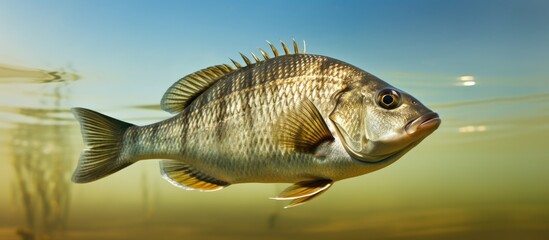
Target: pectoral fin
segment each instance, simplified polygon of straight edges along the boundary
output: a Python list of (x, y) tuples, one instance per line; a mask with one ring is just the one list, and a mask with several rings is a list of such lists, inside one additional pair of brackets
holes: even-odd
[(308, 153), (313, 153), (318, 145), (325, 141), (332, 141), (334, 138), (317, 108), (310, 100), (305, 99), (300, 106), (290, 111), (286, 114), (282, 116), (275, 128), (275, 138), (280, 146), (287, 151), (294, 151)]
[(292, 185), (281, 192), (278, 196), (270, 199), (279, 200), (292, 200), (285, 208), (297, 206), (309, 201), (313, 199), (330, 188), (334, 181), (327, 179), (318, 179), (316, 180), (298, 182)]
[(191, 167), (191, 166), (181, 162), (170, 160), (165, 160), (160, 162), (161, 168), (162, 176), (169, 182), (178, 187), (188, 190), (213, 191), (219, 190), (231, 184), (230, 183), (217, 179)]

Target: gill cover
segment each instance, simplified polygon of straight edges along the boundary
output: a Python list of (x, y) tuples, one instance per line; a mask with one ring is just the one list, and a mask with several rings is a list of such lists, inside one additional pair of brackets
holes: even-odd
[(356, 88), (341, 92), (336, 97), (337, 99), (335, 107), (329, 117), (332, 122), (335, 126), (337, 132), (347, 152), (353, 157), (362, 161), (369, 161), (367, 156), (363, 153), (369, 140), (365, 137), (365, 110), (364, 97), (361, 93), (360, 88)]

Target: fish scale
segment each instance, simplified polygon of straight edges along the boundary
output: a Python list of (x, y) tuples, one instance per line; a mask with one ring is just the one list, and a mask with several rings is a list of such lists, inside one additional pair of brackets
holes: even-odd
[(291, 201), (288, 206), (300, 205), (313, 199), (331, 187), (336, 181), (378, 170), (393, 163), (435, 130), (440, 125), (440, 118), (408, 94), (395, 88), (376, 77), (347, 63), (324, 56), (300, 53), (297, 42), (293, 41), (294, 54), (282, 43), (285, 55), (280, 55), (274, 46), (269, 43), (274, 55), (271, 59), (261, 48), (262, 61), (252, 53), (255, 63), (241, 53), (245, 66), (231, 59), (236, 69), (226, 65), (216, 65), (185, 76), (170, 87), (160, 102), (162, 109), (175, 114), (172, 118), (145, 126), (135, 126), (87, 109), (75, 108), (73, 112), (81, 124), (82, 133), (86, 146), (73, 177), (74, 182), (88, 182), (100, 179), (140, 160), (151, 159), (168, 159), (161, 161), (162, 176), (177, 187), (189, 190), (215, 191), (236, 183), (257, 182), (269, 183), (280, 182), (295, 183), (274, 199)]
[[(249, 71), (254, 70), (262, 73), (255, 76), (242, 72), (233, 76), (229, 75), (218, 84), (214, 85), (199, 98), (189, 106), (190, 111), (183, 111), (178, 117), (182, 118), (181, 122), (175, 121), (169, 124), (187, 126), (181, 128), (182, 134), (168, 133), (168, 136), (157, 135), (143, 138), (152, 139), (161, 145), (173, 145), (168, 148), (182, 152), (178, 155), (183, 155), (195, 159), (206, 159), (195, 166), (208, 165), (203, 167), (196, 167), (203, 171), (213, 175), (221, 174), (220, 167), (207, 161), (212, 158), (211, 162), (231, 166), (235, 169), (241, 169), (248, 165), (241, 163), (247, 163), (253, 160), (257, 162), (257, 171), (261, 172), (260, 165), (268, 166), (277, 161), (283, 160), (273, 142), (272, 135), (251, 131), (245, 128), (249, 125), (251, 129), (260, 129), (264, 132), (272, 132), (271, 128), (282, 112), (298, 104), (298, 100), (308, 98), (320, 105), (327, 103), (321, 99), (329, 99), (329, 94), (341, 87), (342, 83), (334, 82), (335, 77), (325, 80), (317, 76), (330, 75), (331, 68), (322, 69), (317, 67), (322, 62), (328, 61), (325, 57), (310, 55), (288, 55), (277, 59), (275, 63), (266, 62), (260, 63), (253, 69), (242, 69)], [(234, 182), (240, 181), (245, 182), (268, 181), (251, 174), (246, 175), (236, 171), (227, 181)], [(305, 64), (312, 64), (307, 69), (315, 67), (326, 72), (314, 72), (314, 78), (296, 73), (297, 66)], [(261, 105), (254, 105), (246, 111), (239, 107), (243, 102), (254, 103), (258, 98)], [(283, 65), (287, 62), (295, 63), (285, 71), (273, 64)], [(167, 158), (166, 151), (155, 152), (155, 158)], [(317, 99), (313, 98), (311, 89), (320, 89)], [(143, 131), (139, 135), (154, 132), (147, 131), (147, 127), (142, 127), (137, 131)], [(267, 144), (258, 146), (251, 144), (263, 139)], [(193, 137), (192, 144), (188, 144), (184, 135)], [(147, 148), (137, 142), (135, 148)], [(230, 86), (233, 91), (222, 91)], [(223, 137), (218, 137), (219, 132), (223, 132)], [(299, 88), (309, 90), (299, 92)], [(260, 64), (266, 64), (264, 70)], [(207, 102), (207, 98), (214, 101)], [(266, 159), (262, 156), (271, 156)]]

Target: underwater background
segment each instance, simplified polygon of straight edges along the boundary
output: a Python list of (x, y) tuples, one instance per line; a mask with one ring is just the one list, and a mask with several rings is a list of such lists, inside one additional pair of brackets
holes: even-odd
[[(549, 1), (540, 0), (380, 1), (120, 1), (32, 1), (0, 0), (0, 239), (281, 239), (549, 239)], [(293, 37), (299, 42), (306, 40), (308, 53), (324, 55), (345, 61), (369, 72), (416, 97), (442, 117), (441, 127), (397, 162), (382, 170), (336, 183), (330, 191), (311, 203), (291, 209), (282, 209), (284, 203), (268, 199), (285, 188), (288, 184), (238, 184), (216, 192), (206, 193), (177, 189), (161, 178), (157, 161), (143, 161), (107, 178), (88, 184), (74, 184), (69, 180), (83, 146), (78, 126), (70, 111), (71, 107), (86, 107), (132, 123), (147, 124), (170, 117), (158, 107), (165, 89), (181, 77), (208, 66), (230, 62), (228, 57), (239, 59), (238, 54), (268, 48), (265, 40), (290, 43)]]

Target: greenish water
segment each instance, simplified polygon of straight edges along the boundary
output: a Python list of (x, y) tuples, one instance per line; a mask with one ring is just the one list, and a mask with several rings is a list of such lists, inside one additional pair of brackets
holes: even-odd
[[(490, 1), (461, 3), (456, 2), (420, 1), (393, 6), (379, 2), (302, 2), (293, 7), (312, 11), (273, 19), (260, 16), (270, 4), (248, 3), (185, 4), (117, 3), (102, 8), (91, 3), (60, 2), (50, 5), (0, 2), (0, 101), (0, 239), (319, 239), (547, 239), (549, 235), (549, 152), (547, 148), (549, 132), (549, 31), (546, 26), (548, 5), (541, 1)], [(284, 203), (269, 200), (288, 185), (282, 184), (238, 184), (216, 192), (207, 193), (177, 189), (162, 179), (156, 161), (141, 162), (107, 178), (88, 184), (72, 184), (70, 178), (83, 145), (77, 124), (69, 111), (72, 106), (88, 107), (129, 122), (143, 125), (170, 117), (157, 106), (163, 93), (179, 77), (208, 66), (228, 62), (227, 58), (258, 47), (265, 49), (264, 39), (289, 41), (292, 37), (307, 40), (307, 51), (337, 58), (364, 69), (415, 96), (441, 116), (442, 124), (438, 130), (393, 165), (373, 173), (335, 183), (326, 194), (301, 207), (282, 209)], [(219, 23), (235, 17), (240, 12), (250, 13), (252, 19), (265, 19), (265, 22), (247, 22), (232, 30), (219, 29)], [(36, 16), (47, 10), (65, 12), (38, 21)], [(103, 14), (101, 20), (91, 13)]]
[[(548, 93), (430, 104), (445, 119), (440, 129), (394, 165), (374, 173), (336, 183), (329, 193), (306, 205), (290, 209), (282, 209), (283, 204), (267, 199), (283, 189), (283, 184), (240, 184), (211, 194), (177, 189), (160, 178), (157, 162), (143, 162), (100, 181), (83, 185), (75, 185), (68, 181), (82, 146), (78, 129), (68, 110), (71, 86), (80, 76), (58, 70), (59, 81), (50, 81), (55, 74), (44, 70), (19, 68), (17, 73), (12, 66), (3, 66), (0, 71), (2, 90), (36, 105), (25, 107), (18, 101), (2, 106), (1, 151), (2, 155), (1, 168), (3, 179), (0, 190), (5, 199), (0, 209), (0, 239), (18, 239), (18, 232), (63, 239), (173, 239), (175, 235), (202, 239), (232, 238), (237, 239), (277, 238), (284, 237), (329, 239), (335, 237), (356, 238), (364, 234), (376, 238), (438, 239), (443, 238), (542, 238), (549, 233), (549, 200), (546, 139), (549, 128)], [(141, 112), (146, 119), (146, 110), (141, 106), (111, 109), (112, 112)], [(133, 117), (127, 117), (134, 121), (156, 121)], [(457, 87), (451, 86), (446, 89), (451, 92)]]

